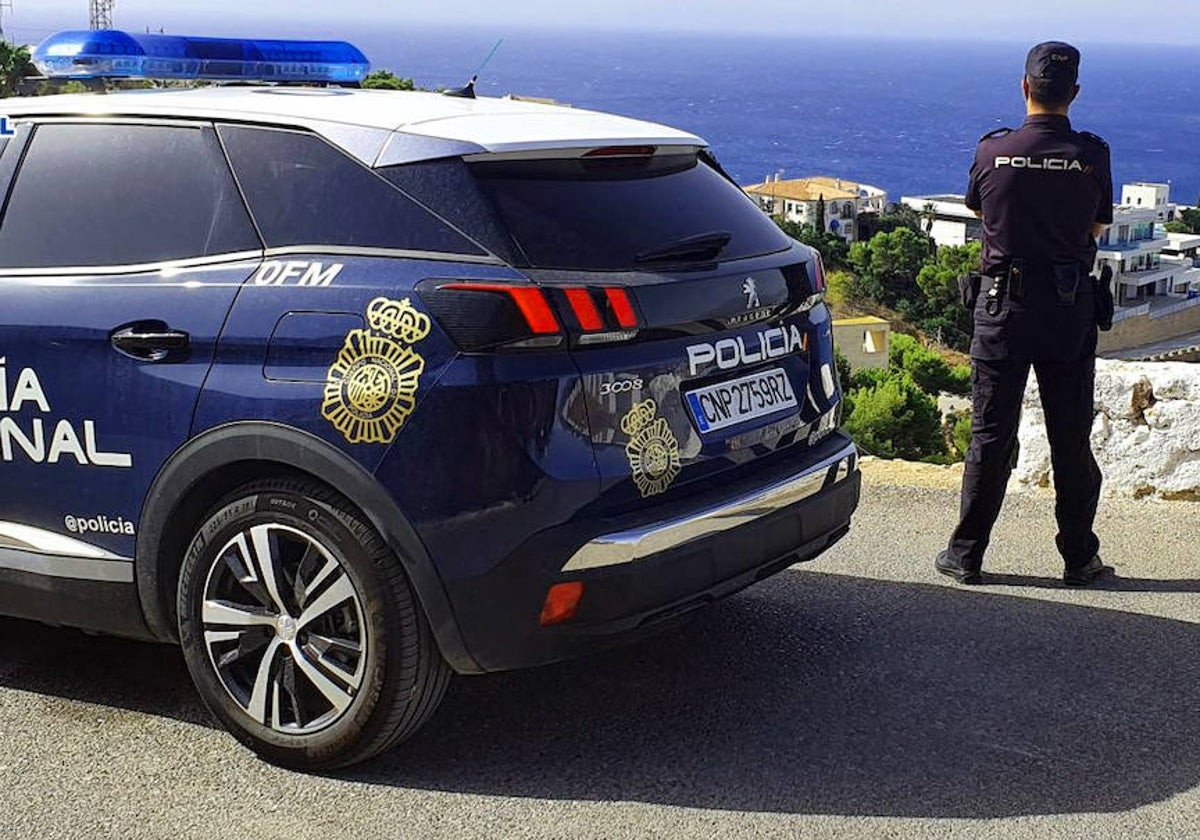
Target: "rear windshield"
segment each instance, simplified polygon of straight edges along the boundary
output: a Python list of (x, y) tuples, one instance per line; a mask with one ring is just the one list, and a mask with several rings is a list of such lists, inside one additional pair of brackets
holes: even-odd
[[(510, 252), (517, 263), (530, 268), (609, 271), (672, 267), (671, 246), (697, 237), (724, 243), (715, 250), (721, 261), (778, 252), (792, 244), (766, 215), (723, 175), (691, 153), (639, 159), (587, 160), (582, 159), (419, 164), (393, 168), (388, 176), (498, 253)], [(456, 181), (455, 202), (445, 200), (449, 190), (431, 190), (432, 183)], [(422, 175), (413, 168), (440, 167), (438, 178), (426, 169)], [(473, 200), (464, 201), (467, 184)], [(684, 265), (696, 255), (679, 259)]]

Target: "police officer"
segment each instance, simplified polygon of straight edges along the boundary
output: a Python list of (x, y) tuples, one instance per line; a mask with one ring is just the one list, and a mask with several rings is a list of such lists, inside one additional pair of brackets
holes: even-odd
[(1056, 494), (1057, 546), (1065, 564), (1064, 583), (1079, 586), (1088, 585), (1106, 569), (1098, 556), (1099, 541), (1093, 530), (1102, 476), (1090, 449), (1097, 333), (1096, 287), (1090, 275), (1096, 254), (1096, 238), (1112, 220), (1112, 187), (1108, 146), (1098, 136), (1073, 130), (1067, 112), (1078, 94), (1079, 51), (1066, 43), (1050, 42), (1037, 45), (1028, 54), (1022, 86), (1028, 114), (1022, 128), (993, 131), (981, 139), (971, 170), (966, 205), (983, 219), (982, 273), (965, 293), (976, 323), (971, 347), (974, 414), (961, 494), (960, 520), (947, 549), (936, 557), (936, 570), (964, 584), (981, 583), (981, 566), (1011, 470), (1024, 389), (1031, 367), (1037, 376), (1051, 450)]

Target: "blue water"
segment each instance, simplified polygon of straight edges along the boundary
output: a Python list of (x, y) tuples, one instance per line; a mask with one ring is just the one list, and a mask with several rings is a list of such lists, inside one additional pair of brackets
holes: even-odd
[[(355, 30), (352, 26), (337, 33), (362, 45), (374, 63), (430, 86), (462, 85), (502, 34), (505, 42), (484, 73), (479, 92), (489, 95), (515, 93), (550, 97), (576, 105), (672, 124), (706, 137), (727, 169), (745, 184), (780, 170), (786, 178), (826, 173), (884, 187), (895, 201), (903, 194), (965, 191), (966, 172), (979, 136), (998, 126), (1019, 124), (1024, 114), (1018, 88), (1027, 45), (875, 42), (820, 39), (530, 31), (515, 32), (418, 28)], [(1172, 181), (1174, 200), (1194, 204), (1200, 193), (1200, 51), (1179, 47), (1083, 45), (1082, 94), (1073, 114), (1075, 125), (1102, 135), (1111, 143), (1115, 180)]]

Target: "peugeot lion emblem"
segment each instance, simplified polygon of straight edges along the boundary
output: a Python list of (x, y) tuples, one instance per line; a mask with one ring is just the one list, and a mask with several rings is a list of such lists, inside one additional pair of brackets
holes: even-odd
[(759, 308), (761, 304), (757, 293), (756, 282), (753, 278), (747, 278), (744, 282), (742, 289), (743, 294), (747, 295), (747, 303), (746, 308), (747, 310)]

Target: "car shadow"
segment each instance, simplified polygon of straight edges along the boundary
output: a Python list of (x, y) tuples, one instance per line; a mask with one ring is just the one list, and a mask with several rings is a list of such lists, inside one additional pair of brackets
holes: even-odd
[(178, 647), (88, 634), (75, 630), (8, 618), (0, 618), (0, 687), (14, 689), (148, 714), (219, 729), (196, 693)]
[[(621, 800), (738, 811), (907, 817), (976, 818), (1121, 811), (1164, 800), (1200, 782), (1200, 624), (942, 585), (897, 583), (789, 570), (701, 614), (691, 624), (640, 645), (538, 670), (458, 680), (434, 721), (407, 745), (340, 776), (377, 784), (463, 793), (570, 800)], [(1196, 591), (1196, 580), (1164, 585), (1164, 591)]]
[[(637, 645), (541, 669), (458, 679), (434, 720), (409, 743), (364, 765), (332, 775), (374, 785), (503, 797), (655, 803), (697, 808), (805, 814), (978, 818), (1123, 811), (1166, 799), (1200, 784), (1200, 624), (948, 585), (900, 583), (790, 570), (703, 612), (681, 627)], [(0, 686), (213, 725), (189, 682), (181, 657), (172, 647), (93, 637), (0, 619)], [(1164, 592), (1194, 591), (1195, 581), (1175, 581)]]

